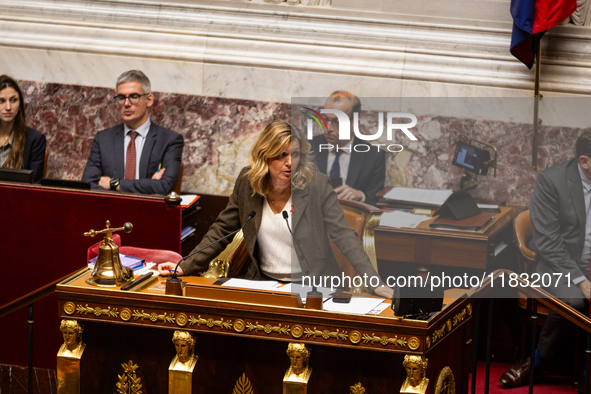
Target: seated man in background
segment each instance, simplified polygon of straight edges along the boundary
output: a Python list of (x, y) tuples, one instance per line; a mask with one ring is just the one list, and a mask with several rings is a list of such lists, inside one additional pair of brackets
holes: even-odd
[[(576, 142), (576, 157), (568, 161), (549, 168), (539, 174), (531, 199), (530, 210), (532, 230), (532, 245), (537, 254), (538, 261), (535, 270), (540, 275), (551, 274), (552, 285), (544, 289), (554, 296), (582, 313), (587, 314), (590, 289), (589, 273), (591, 258), (591, 221), (589, 217), (591, 213), (591, 129), (585, 129)], [(562, 341), (569, 340), (576, 325), (551, 310), (541, 332), (533, 364), (539, 374), (555, 354)], [(500, 385), (505, 388), (516, 387), (528, 383), (532, 364), (529, 359), (513, 366), (500, 377)]]
[[(311, 143), (317, 165), (320, 171), (330, 176), (333, 181), (333, 185), (339, 198), (363, 202), (374, 206), (377, 200), (376, 193), (384, 187), (386, 173), (385, 152), (373, 146), (366, 152), (358, 152), (351, 148), (357, 144), (366, 143), (355, 137), (349, 140), (339, 140), (339, 124), (336, 114), (323, 114), (327, 122), (327, 129), (324, 134), (314, 137)], [(324, 109), (335, 109), (346, 113), (351, 121), (351, 131), (353, 131), (353, 114), (361, 112), (361, 102), (354, 94), (344, 91), (336, 91), (327, 99)], [(341, 186), (336, 186), (334, 180), (340, 178), (342, 182)], [(326, 144), (334, 145), (334, 148), (326, 149)]]
[(179, 177), (184, 140), (180, 134), (152, 123), (149, 118), (149, 108), (153, 105), (154, 100), (149, 79), (139, 70), (130, 70), (120, 75), (117, 80), (115, 101), (124, 123), (99, 132), (95, 136), (88, 161), (81, 180), (91, 183), (92, 188), (138, 193), (165, 195), (172, 191)]

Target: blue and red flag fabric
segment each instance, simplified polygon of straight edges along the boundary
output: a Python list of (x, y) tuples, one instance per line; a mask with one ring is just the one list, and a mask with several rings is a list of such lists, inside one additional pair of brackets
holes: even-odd
[(510, 52), (519, 60), (531, 69), (534, 63), (534, 59), (537, 52), (540, 41), (545, 32), (555, 26), (567, 19), (577, 9), (577, 4), (576, 0), (511, 0), (511, 14), (514, 20), (512, 34)]

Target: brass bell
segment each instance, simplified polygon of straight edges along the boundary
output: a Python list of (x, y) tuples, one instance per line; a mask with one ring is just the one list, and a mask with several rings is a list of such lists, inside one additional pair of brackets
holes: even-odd
[(86, 280), (86, 283), (97, 286), (119, 286), (133, 279), (133, 269), (122, 266), (119, 255), (119, 248), (114, 242), (112, 238), (112, 234), (117, 231), (123, 230), (128, 233), (132, 231), (133, 226), (130, 222), (125, 223), (123, 227), (117, 228), (110, 228), (110, 221), (106, 220), (106, 229), (99, 231), (91, 230), (83, 235), (93, 237), (98, 234), (105, 234), (104, 239), (99, 246), (99, 253), (91, 277)]

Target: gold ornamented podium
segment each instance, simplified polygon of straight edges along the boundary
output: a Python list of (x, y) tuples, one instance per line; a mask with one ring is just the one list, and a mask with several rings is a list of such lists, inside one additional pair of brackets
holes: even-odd
[[(445, 300), (446, 307), (425, 321), (396, 318), (391, 309), (384, 310), (379, 316), (338, 313), (302, 308), (300, 301), (289, 296), (214, 285), (215, 279), (187, 276), (182, 279), (188, 282), (183, 297), (163, 294), (165, 279), (160, 277), (156, 285), (136, 291), (122, 291), (116, 287), (98, 287), (85, 283), (92, 273), (86, 268), (56, 286), (61, 318), (84, 322), (84, 357), (80, 367), (80, 393), (113, 394), (122, 363), (133, 360), (142, 364), (135, 372), (147, 393), (232, 393), (236, 385), (244, 392), (263, 393), (352, 393), (399, 392), (407, 379), (411, 378), (410, 386), (415, 387), (415, 378), (420, 376), (419, 393), (423, 387), (432, 394), (436, 385), (427, 386), (427, 382), (437, 382), (441, 369), (452, 372), (456, 380), (448, 379), (440, 385), (448, 392), (467, 394), (472, 350), (473, 300), (463, 295)], [(408, 375), (403, 367), (404, 356), (416, 357), (423, 368)], [(70, 352), (81, 356), (82, 347), (79, 334), (70, 347)], [(195, 335), (199, 336), (199, 369), (194, 346)], [(58, 364), (58, 376), (63, 377), (68, 372), (65, 364)], [(290, 362), (286, 361), (286, 346)], [(428, 359), (429, 369), (423, 364)]]

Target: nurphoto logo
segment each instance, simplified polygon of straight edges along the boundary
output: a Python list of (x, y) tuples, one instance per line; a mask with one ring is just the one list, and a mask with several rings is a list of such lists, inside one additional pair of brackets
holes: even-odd
[[(311, 117), (312, 119), (307, 119), (307, 140), (313, 140), (313, 120), (317, 123), (320, 128), (325, 130), (329, 129), (328, 124), (322, 114), (334, 114), (338, 123), (338, 140), (352, 140), (351, 131), (351, 124), (353, 124), (353, 131), (356, 138), (363, 141), (379, 141), (384, 132), (384, 112), (378, 112), (378, 130), (373, 134), (364, 134), (359, 131), (359, 113), (353, 112), (353, 123), (345, 112), (335, 109), (321, 109), (320, 113), (308, 107), (302, 107), (303, 113)], [(394, 131), (401, 131), (412, 141), (417, 141), (417, 138), (408, 130), (417, 125), (417, 120), (416, 116), (410, 113), (402, 113), (388, 112), (386, 115), (386, 139), (390, 142), (394, 140)], [(404, 149), (401, 144), (393, 143), (389, 144), (381, 143), (373, 143), (369, 144), (356, 144), (342, 148), (336, 147), (332, 144), (319, 144), (319, 150), (344, 149), (348, 150), (352, 149), (357, 152), (368, 152), (374, 145), (378, 150), (385, 149), (390, 152), (399, 152)], [(401, 119), (410, 119), (410, 123), (394, 123)]]

